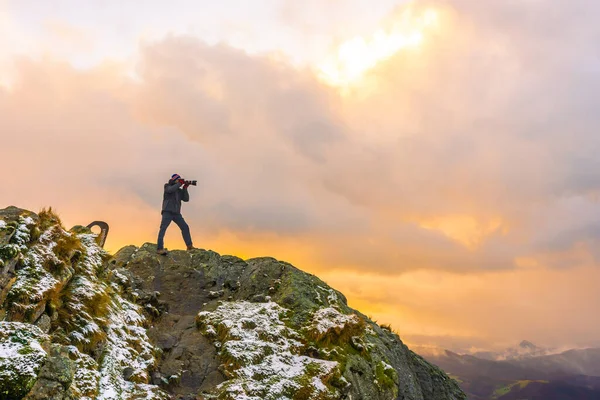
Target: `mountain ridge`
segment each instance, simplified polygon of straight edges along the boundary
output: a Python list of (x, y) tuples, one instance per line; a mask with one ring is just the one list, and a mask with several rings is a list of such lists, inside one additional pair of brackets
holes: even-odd
[(460, 385), (472, 400), (496, 399), (505, 400), (528, 398), (526, 399), (594, 400), (600, 398), (600, 348), (566, 350), (562, 353), (498, 360), (480, 358), (475, 355), (455, 353), (447, 350), (443, 352), (436, 351), (423, 355), (427, 360), (441, 367), (458, 380)]
[(378, 325), (359, 312), (348, 307), (345, 297), (316, 277), (301, 271), (288, 263), (268, 257), (246, 260), (201, 249), (189, 252), (173, 251), (166, 257), (156, 255), (156, 245), (126, 246), (113, 256), (100, 248), (97, 236), (86, 227), (78, 226), (66, 231), (57, 216), (50, 211), (34, 213), (9, 206), (0, 213), (0, 399), (245, 399), (250, 400), (273, 399), (354, 399), (454, 400), (467, 398), (456, 383), (441, 370), (408, 349), (395, 333)]

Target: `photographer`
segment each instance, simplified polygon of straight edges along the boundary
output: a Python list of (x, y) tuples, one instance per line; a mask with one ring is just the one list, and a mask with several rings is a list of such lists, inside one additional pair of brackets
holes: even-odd
[(181, 214), (181, 202), (189, 202), (188, 185), (196, 185), (196, 181), (184, 181), (179, 174), (173, 174), (170, 180), (164, 186), (164, 191), (162, 209), (161, 213), (162, 217), (158, 236), (157, 247), (158, 254), (162, 255), (166, 255), (167, 251), (164, 247), (164, 236), (169, 225), (173, 221), (178, 225), (181, 230), (183, 238), (188, 250), (194, 250), (189, 227), (185, 221)]

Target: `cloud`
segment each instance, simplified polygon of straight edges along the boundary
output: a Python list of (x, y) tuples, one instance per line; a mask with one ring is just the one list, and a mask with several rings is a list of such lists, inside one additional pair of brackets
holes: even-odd
[[(598, 272), (600, 178), (597, 157), (600, 149), (597, 78), (599, 29), (589, 21), (594, 12), (578, 13), (584, 2), (494, 2), (462, 0), (455, 2), (416, 2), (416, 7), (436, 7), (440, 12), (440, 30), (425, 38), (421, 47), (402, 51), (369, 71), (364, 80), (345, 95), (320, 81), (309, 68), (298, 69), (279, 57), (250, 54), (223, 44), (211, 46), (194, 37), (173, 35), (140, 47), (135, 79), (128, 78), (128, 65), (108, 62), (86, 69), (78, 69), (58, 57), (10, 58), (18, 75), (10, 89), (0, 88), (0, 158), (3, 163), (2, 202), (33, 209), (49, 205), (56, 206), (68, 225), (103, 219), (112, 224), (109, 245), (113, 250), (131, 242), (155, 241), (163, 181), (174, 172), (199, 181), (183, 211), (192, 228), (196, 245), (245, 256), (272, 255), (329, 278), (336, 287), (347, 290), (351, 301), (413, 335), (532, 339), (537, 336), (550, 344), (570, 335), (555, 322), (556, 313), (570, 313), (567, 326), (580, 326), (575, 339), (580, 343), (598, 333), (589, 318), (600, 303), (588, 285)], [(552, 327), (552, 335), (526, 322), (539, 317)], [(182, 244), (177, 231), (171, 228), (166, 245), (176, 247)], [(501, 309), (502, 322), (491, 315), (489, 309)]]
[[(532, 241), (543, 234), (535, 225), (559, 211), (566, 198), (586, 204), (589, 210), (598, 204), (588, 196), (598, 190), (597, 175), (592, 169), (600, 141), (594, 133), (599, 122), (596, 114), (589, 111), (596, 100), (596, 80), (590, 72), (596, 63), (589, 57), (598, 31), (563, 22), (558, 30), (547, 36), (559, 17), (570, 17), (570, 3), (558, 9), (557, 3), (548, 11), (538, 2), (529, 2), (521, 6), (507, 3), (482, 6), (470, 1), (441, 5), (441, 32), (428, 38), (419, 50), (400, 52), (388, 61), (382, 63), (367, 76), (371, 95), (347, 98), (345, 115), (350, 115), (366, 134), (387, 144), (378, 148), (377, 162), (359, 164), (357, 173), (377, 175), (384, 179), (363, 179), (367, 186), (356, 191), (354, 175), (335, 179), (332, 187), (352, 200), (378, 210), (396, 214), (399, 221), (415, 214), (420, 219), (435, 219), (466, 215), (481, 221), (500, 219), (512, 239), (527, 234)], [(567, 222), (554, 220), (553, 229), (562, 230)], [(514, 20), (507, 20), (514, 13), (525, 14)], [(528, 25), (528, 18), (535, 19), (533, 26)]]
[(595, 342), (600, 330), (600, 323), (593, 316), (600, 301), (596, 283), (600, 277), (600, 270), (592, 265), (568, 269), (556, 269), (536, 268), (498, 271), (461, 275), (438, 271), (412, 271), (394, 279), (367, 272), (338, 274), (334, 272), (322, 272), (320, 277), (347, 295), (351, 305), (373, 315), (377, 320), (391, 323), (403, 339), (412, 344), (435, 344), (459, 351), (466, 351), (470, 346), (504, 349), (526, 339), (543, 346), (585, 346)]
[[(403, 51), (379, 65), (366, 77), (367, 93), (341, 97), (336, 90), (321, 83), (309, 70), (299, 69), (267, 55), (251, 55), (224, 45), (210, 46), (190, 36), (172, 36), (141, 48), (135, 82), (124, 78), (124, 66), (109, 64), (81, 71), (53, 59), (19, 62), (20, 85), (4, 95), (5, 132), (23, 132), (9, 141), (13, 147), (35, 154), (35, 164), (52, 165), (53, 159), (63, 158), (83, 167), (77, 170), (89, 185), (134, 196), (150, 208), (158, 205), (157, 175), (166, 176), (173, 169), (200, 181), (198, 198), (191, 204), (192, 219), (211, 233), (228, 230), (242, 234), (302, 236), (304, 241), (318, 240), (316, 259), (332, 268), (374, 269), (389, 274), (417, 268), (439, 268), (457, 271), (516, 267), (518, 258), (544, 257), (556, 250), (571, 248), (583, 240), (597, 242), (597, 230), (584, 226), (598, 203), (589, 195), (597, 189), (597, 177), (588, 171), (600, 142), (593, 134), (597, 116), (584, 112), (595, 97), (581, 98), (585, 75), (578, 74), (580, 54), (569, 49), (572, 59), (557, 57), (547, 47), (554, 45), (543, 35), (544, 25), (504, 31), (506, 8), (482, 8), (466, 1), (455, 5), (423, 4), (441, 9), (441, 31), (427, 38), (420, 49)], [(65, 165), (52, 166), (47, 181), (75, 174)], [(575, 202), (580, 216), (575, 220), (545, 222), (554, 215), (572, 215)], [(564, 29), (561, 40), (586, 34)], [(544, 12), (528, 3), (524, 15)], [(559, 97), (551, 95), (556, 86), (564, 89)], [(536, 49), (536, 57), (523, 49)], [(568, 140), (577, 136), (577, 145)]]

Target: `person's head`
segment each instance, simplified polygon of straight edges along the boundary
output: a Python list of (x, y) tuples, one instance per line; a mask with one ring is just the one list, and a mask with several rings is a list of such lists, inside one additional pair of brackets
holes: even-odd
[(170, 181), (173, 182), (177, 181), (177, 180), (181, 179), (181, 176), (178, 174), (176, 173), (172, 175)]

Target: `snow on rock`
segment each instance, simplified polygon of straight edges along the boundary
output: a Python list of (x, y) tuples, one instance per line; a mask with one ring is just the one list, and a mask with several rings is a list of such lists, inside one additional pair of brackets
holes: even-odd
[(85, 264), (93, 268), (94, 273), (95, 272), (102, 267), (102, 259), (103, 255), (107, 254), (106, 251), (97, 245), (96, 240), (97, 234), (81, 234), (77, 236), (85, 248), (86, 252), (86, 259)]
[[(155, 365), (154, 348), (150, 342), (144, 327), (145, 321), (141, 308), (123, 297), (119, 288), (110, 285), (106, 276), (110, 272), (105, 269), (103, 261), (106, 252), (96, 244), (96, 234), (77, 234), (65, 231), (60, 225), (52, 225), (31, 244), (30, 226), (34, 223), (33, 219), (20, 217), (10, 246), (16, 246), (21, 259), (19, 268), (16, 272), (16, 279), (7, 296), (7, 304), (21, 315), (36, 315), (39, 310), (43, 311), (47, 300), (59, 297), (60, 301), (53, 300), (54, 316), (58, 315), (63, 344), (67, 345), (69, 356), (76, 366), (70, 390), (83, 400), (128, 400), (133, 399), (166, 400), (169, 396), (157, 386), (149, 384), (149, 369)], [(32, 324), (0, 322), (0, 399), (4, 390), (22, 390), (8, 398), (22, 398), (35, 382), (39, 370), (47, 355), (38, 342), (50, 339)], [(92, 352), (99, 345), (102, 349), (102, 356), (94, 360)], [(127, 381), (123, 375), (124, 368), (132, 368), (133, 372)], [(76, 254), (75, 262), (68, 258)], [(15, 379), (24, 380), (16, 383)]]
[(324, 303), (319, 292), (320, 290), (326, 297), (327, 303), (330, 307), (339, 308), (339, 299), (337, 293), (333, 289), (320, 286), (316, 286), (315, 290), (316, 294), (317, 301), (320, 305)]
[(35, 221), (29, 216), (27, 217), (20, 217), (20, 221), (22, 221), (22, 223), (28, 226), (34, 225), (35, 223)]
[(311, 329), (319, 335), (324, 335), (331, 331), (339, 333), (345, 329), (349, 325), (356, 325), (360, 324), (360, 319), (355, 314), (349, 315), (342, 314), (334, 308), (330, 307), (317, 310), (314, 314)]
[[(29, 264), (17, 271), (17, 280), (10, 290), (10, 295), (18, 296), (22, 302), (26, 296), (28, 299), (28, 303), (36, 302), (42, 299), (47, 292), (53, 288), (59, 282), (53, 276), (46, 271), (35, 266), (35, 264)], [(24, 305), (28, 306), (29, 304)]]
[(100, 374), (98, 371), (98, 366), (95, 360), (87, 354), (79, 352), (76, 346), (68, 346), (69, 352), (69, 357), (74, 361), (75, 365), (73, 380), (71, 383), (71, 388), (74, 392), (79, 394), (79, 400), (92, 400), (96, 398), (98, 391), (98, 383), (100, 378)]
[(224, 367), (232, 378), (218, 386), (219, 398), (253, 400), (280, 400), (291, 399), (298, 390), (306, 390), (320, 398), (337, 398), (337, 390), (326, 387), (325, 382), (337, 371), (338, 363), (298, 355), (303, 347), (300, 334), (283, 323), (282, 318), (288, 311), (274, 302), (260, 303), (253, 303), (242, 301), (222, 302), (216, 310), (199, 312), (197, 319), (198, 325), (208, 337), (220, 336), (220, 355), (224, 362)]
[(389, 364), (383, 361), (381, 361), (381, 363), (385, 371), (395, 371), (395, 369)]
[[(82, 381), (89, 386), (92, 377), (96, 375), (99, 379), (98, 400), (137, 399), (168, 399), (167, 395), (156, 386), (143, 383), (149, 381), (148, 369), (155, 364), (154, 351), (143, 325), (145, 321), (140, 307), (128, 301), (117, 293), (113, 293), (110, 287), (100, 280), (96, 274), (102, 267), (102, 258), (104, 251), (95, 242), (96, 235), (90, 234), (77, 235), (86, 251), (81, 267), (82, 275), (78, 277), (77, 285), (73, 290), (74, 298), (81, 301), (80, 307), (82, 315), (86, 315), (86, 303), (98, 296), (110, 296), (110, 303), (108, 307), (108, 315), (104, 316), (100, 322), (105, 322), (106, 345), (100, 366), (88, 361), (88, 373), (83, 375)], [(80, 329), (74, 332), (86, 337), (95, 334), (100, 328), (94, 319), (89, 319), (86, 324), (81, 324)], [(123, 371), (126, 367), (133, 368), (132, 378), (135, 382), (124, 380)], [(94, 374), (95, 368), (99, 368), (97, 375)]]
[(1, 219), (0, 220), (0, 229), (4, 229), (6, 226), (7, 225), (5, 221)]
[(20, 398), (29, 391), (37, 379), (37, 375), (47, 357), (45, 350), (42, 347), (41, 343), (49, 339), (40, 329), (35, 326), (28, 324), (16, 322), (0, 322), (0, 394), (6, 398)]
[(144, 321), (139, 306), (120, 298), (120, 304), (115, 304), (115, 308), (110, 317), (107, 335), (107, 343), (104, 357), (100, 367), (101, 378), (99, 399), (168, 399), (166, 395), (157, 390), (156, 386), (126, 381), (123, 377), (122, 370), (128, 366), (134, 370), (132, 374), (136, 381), (147, 382), (149, 378), (147, 370), (156, 363), (153, 355), (154, 349), (150, 343), (145, 330), (141, 325)]
[[(61, 260), (57, 257), (54, 251), (57, 244), (55, 239), (57, 235), (62, 234), (54, 229), (50, 229), (44, 232), (34, 244), (29, 249), (25, 244), (30, 241), (29, 231), (26, 225), (33, 221), (30, 217), (26, 218), (20, 217), (21, 222), (15, 234), (16, 245), (23, 256), (22, 267), (17, 270), (16, 277), (17, 278), (8, 295), (10, 299), (19, 305), (15, 304), (19, 311), (25, 314), (37, 306), (40, 301), (45, 298), (48, 293), (57, 287), (61, 283), (48, 270), (46, 266), (50, 264), (55, 265), (61, 264)], [(21, 234), (17, 237), (18, 231)]]
[(26, 248), (26, 244), (31, 240), (30, 232), (28, 227), (34, 224), (32, 217), (23, 218), (22, 215), (19, 219), (19, 224), (15, 231), (13, 235), (12, 241), (17, 245), (23, 250), (27, 249)]
[(56, 244), (49, 235), (42, 235), (36, 244), (29, 249), (25, 245), (25, 234), (25, 230), (28, 239), (29, 235), (27, 228), (22, 229), (25, 225), (21, 224), (17, 230), (21, 235), (16, 244), (20, 247), (20, 251), (24, 254), (22, 266), (16, 273), (16, 280), (9, 293), (8, 297), (19, 304), (20, 311), (24, 313), (36, 306), (38, 302), (44, 298), (48, 292), (55, 288), (60, 283), (55, 277), (44, 268), (44, 264), (50, 262), (56, 264), (60, 262), (53, 251)]

